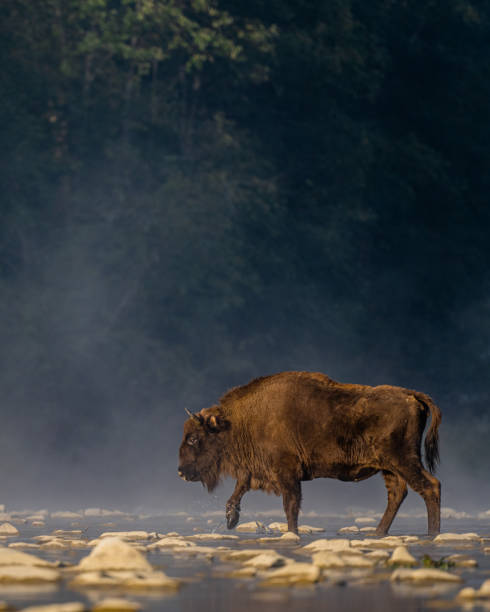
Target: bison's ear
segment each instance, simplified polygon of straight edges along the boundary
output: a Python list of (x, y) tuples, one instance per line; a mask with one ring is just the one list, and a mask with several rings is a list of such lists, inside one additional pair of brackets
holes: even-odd
[(216, 415), (212, 415), (206, 419), (206, 425), (210, 432), (217, 433), (228, 429), (228, 422), (221, 417)]

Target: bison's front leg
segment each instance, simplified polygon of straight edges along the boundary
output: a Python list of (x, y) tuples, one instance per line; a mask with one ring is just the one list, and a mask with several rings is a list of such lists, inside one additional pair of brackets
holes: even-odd
[(288, 531), (290, 531), (297, 534), (298, 530), (298, 516), (301, 504), (301, 485), (300, 481), (294, 481), (284, 486), (282, 491), (283, 501), (283, 505), (287, 520), (288, 526)]
[(226, 503), (226, 514), (227, 528), (232, 529), (237, 525), (240, 515), (240, 503), (243, 496), (250, 488), (250, 477), (248, 476), (242, 479), (238, 479), (232, 495)]

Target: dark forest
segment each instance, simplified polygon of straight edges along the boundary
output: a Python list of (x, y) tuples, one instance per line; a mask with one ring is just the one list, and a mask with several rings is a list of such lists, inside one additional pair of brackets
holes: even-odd
[(443, 411), (442, 454), (475, 480), (488, 474), (490, 330), (490, 49), (490, 4), (483, 0), (324, 0), (228, 0), (3, 0), (0, 5), (1, 84), (0, 243), (0, 376), (2, 493), (27, 504), (25, 489), (44, 485), (44, 501), (62, 497), (73, 478), (88, 496), (97, 497), (103, 488), (123, 501), (128, 490), (154, 489), (152, 500), (163, 504), (162, 485), (174, 482), (185, 406), (194, 411), (212, 404), (228, 388), (280, 370), (319, 370), (338, 380), (374, 385), (384, 383), (419, 389), (431, 395)]

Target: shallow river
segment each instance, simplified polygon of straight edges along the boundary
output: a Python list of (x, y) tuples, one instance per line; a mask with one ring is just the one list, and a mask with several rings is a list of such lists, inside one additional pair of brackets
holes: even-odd
[[(169, 551), (151, 550), (145, 553), (148, 560), (157, 569), (162, 569), (168, 576), (184, 579), (178, 592), (130, 592), (117, 589), (71, 589), (67, 586), (69, 579), (64, 577), (60, 583), (48, 586), (0, 584), (0, 600), (19, 609), (31, 605), (78, 601), (90, 608), (103, 597), (118, 596), (137, 601), (147, 612), (203, 610), (245, 612), (252, 610), (304, 612), (321, 610), (408, 611), (441, 609), (490, 610), (490, 598), (462, 604), (454, 598), (463, 587), (471, 586), (477, 588), (490, 576), (490, 554), (485, 554), (484, 549), (490, 547), (490, 520), (449, 519), (443, 520), (442, 531), (456, 533), (476, 532), (483, 540), (466, 544), (436, 545), (425, 536), (426, 520), (397, 518), (389, 535), (416, 535), (422, 541), (407, 547), (418, 560), (426, 553), (435, 561), (454, 553), (464, 553), (479, 564), (475, 568), (455, 567), (449, 570), (462, 578), (461, 584), (427, 583), (422, 586), (390, 581), (392, 569), (380, 564), (374, 570), (346, 569), (342, 573), (325, 570), (321, 582), (306, 586), (264, 586), (258, 577), (236, 579), (227, 577), (240, 564), (224, 561), (219, 557), (193, 556)], [(15, 542), (36, 543), (36, 536), (50, 534), (56, 529), (81, 529), (83, 539), (97, 538), (102, 532), (140, 530), (162, 534), (177, 532), (183, 536), (205, 533), (229, 534), (220, 518), (213, 516), (196, 517), (180, 516), (149, 517), (107, 516), (74, 518), (45, 518), (45, 526), (33, 526), (32, 521), (10, 520), (19, 529), (19, 535), (0, 540), (1, 547)], [(344, 537), (358, 539), (374, 537), (368, 533), (338, 534), (339, 528), (354, 524), (352, 518), (317, 518), (306, 518), (301, 523), (324, 528), (325, 532), (301, 536), (300, 543), (276, 543), (258, 544), (253, 541), (265, 534), (233, 533), (240, 539), (196, 542), (204, 546), (225, 546), (231, 549), (250, 548), (272, 548), (282, 555), (303, 562), (312, 560), (301, 553), (300, 548), (316, 539)], [(92, 549), (19, 549), (46, 559), (69, 565), (75, 564)], [(257, 519), (266, 524), (280, 519), (276, 516), (245, 516), (241, 522)]]

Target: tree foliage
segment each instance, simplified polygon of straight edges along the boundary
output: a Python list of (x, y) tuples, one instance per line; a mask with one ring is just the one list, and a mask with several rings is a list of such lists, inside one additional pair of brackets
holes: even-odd
[[(489, 77), (488, 42), (490, 25), (488, 3), (478, 0), (390, 1), (313, 1), (123, 0), (3, 0), (0, 9), (2, 63), (1, 84), (0, 330), (2, 339), (0, 386), (3, 406), (14, 429), (20, 415), (29, 415), (33, 428), (44, 427), (65, 452), (109, 435), (117, 418), (132, 419), (136, 410), (145, 414), (144, 430), (187, 403), (197, 409), (227, 387), (256, 375), (287, 368), (324, 370), (335, 377), (416, 386), (457, 401), (467, 411), (489, 399), (484, 380), (488, 368), (490, 320), (488, 256)], [(472, 398), (463, 397), (458, 381), (471, 380)]]

